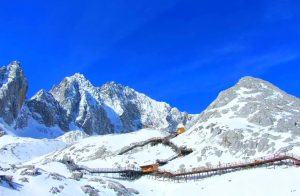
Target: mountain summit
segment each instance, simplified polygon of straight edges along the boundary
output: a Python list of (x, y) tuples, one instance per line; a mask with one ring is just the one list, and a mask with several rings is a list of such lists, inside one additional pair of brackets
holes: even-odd
[(213, 162), (220, 159), (225, 160), (229, 157), (234, 157), (238, 160), (262, 156), (269, 154), (292, 152), (299, 149), (300, 145), (297, 139), (300, 135), (300, 100), (297, 98), (286, 93), (268, 82), (252, 77), (244, 77), (234, 86), (220, 93), (216, 100), (204, 111), (198, 116), (193, 125), (187, 133), (175, 139), (177, 143), (191, 146), (195, 149), (199, 149), (198, 155), (194, 154), (195, 159), (202, 161)]
[(216, 100), (203, 112), (200, 118), (200, 121), (205, 121), (212, 118), (223, 118), (225, 117), (230, 119), (243, 118), (247, 120), (250, 123), (264, 127), (272, 126), (269, 128), (279, 132), (289, 131), (288, 130), (296, 133), (298, 132), (297, 125), (300, 118), (300, 101), (299, 99), (288, 94), (268, 82), (256, 78), (248, 77), (243, 77), (236, 85), (229, 89), (220, 93)]
[(20, 64), (18, 61), (13, 61), (8, 65), (1, 68), (0, 69), (0, 116), (3, 120), (4, 122), (8, 124), (12, 124), (15, 119), (16, 119), (21, 108), (25, 100), (27, 91), (28, 89), (28, 83)]

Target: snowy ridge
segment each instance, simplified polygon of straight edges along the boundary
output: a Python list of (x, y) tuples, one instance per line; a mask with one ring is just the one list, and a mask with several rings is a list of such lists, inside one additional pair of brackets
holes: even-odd
[[(146, 149), (149, 147), (148, 153), (144, 153), (139, 150), (133, 152), (133, 154), (131, 153), (123, 155), (118, 155), (118, 154), (122, 148), (136, 142), (158, 137), (163, 137), (167, 135), (167, 133), (162, 131), (147, 129), (136, 132), (118, 135), (111, 134), (103, 136), (92, 136), (84, 139), (66, 148), (48, 155), (42, 162), (57, 161), (62, 160), (67, 157), (82, 165), (90, 166), (93, 165), (101, 165), (108, 168), (119, 165), (123, 167), (130, 165), (134, 165), (137, 167), (141, 164), (148, 163), (152, 163), (154, 157), (163, 158), (171, 153), (173, 156), (174, 152), (171, 149), (161, 145), (151, 148), (149, 146), (141, 149)], [(165, 150), (160, 152), (160, 149), (165, 149)], [(153, 156), (149, 156), (149, 154), (153, 154)], [(133, 158), (133, 156), (137, 158)]]
[(72, 131), (68, 132), (61, 136), (56, 139), (58, 139), (67, 144), (70, 145), (80, 141), (81, 140), (88, 137), (89, 136), (82, 131), (78, 131), (78, 130), (76, 131)]
[(2, 167), (6, 167), (11, 164), (21, 164), (32, 159), (49, 153), (60, 149), (66, 146), (66, 144), (58, 140), (51, 140), (45, 139), (41, 140), (37, 139), (21, 137), (16, 137), (8, 135), (7, 135), (0, 137), (0, 166)]

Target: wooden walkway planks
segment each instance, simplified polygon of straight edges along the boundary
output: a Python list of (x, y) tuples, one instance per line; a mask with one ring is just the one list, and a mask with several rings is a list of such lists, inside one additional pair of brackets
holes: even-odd
[(207, 168), (194, 168), (190, 171), (182, 172), (175, 172), (175, 173), (168, 171), (161, 171), (161, 174), (166, 173), (167, 173), (167, 176), (171, 177), (186, 176), (212, 172), (219, 173), (230, 170), (239, 170), (247, 168), (251, 168), (268, 164), (275, 165), (276, 162), (284, 161), (288, 161), (293, 165), (300, 165), (300, 159), (291, 155), (275, 155), (271, 157), (264, 157), (257, 159), (244, 163), (237, 163), (221, 165), (213, 167)]
[(188, 180), (194, 180), (215, 175), (218, 175), (234, 171), (257, 167), (267, 165), (276, 165), (280, 164), (291, 165), (295, 165), (300, 166), (300, 158), (296, 157), (292, 155), (288, 155), (275, 155), (264, 157), (259, 158), (242, 163), (234, 163), (220, 164), (214, 167), (204, 168), (193, 168), (189, 171), (175, 172), (160, 170), (156, 172), (150, 173), (144, 173), (138, 168), (93, 168), (89, 168), (85, 166), (76, 166), (77, 170), (84, 170), (91, 174), (118, 174), (124, 178), (133, 179), (137, 178), (143, 175), (148, 175), (152, 176), (156, 179), (160, 178), (165, 179), (176, 181), (183, 180), (187, 181)]

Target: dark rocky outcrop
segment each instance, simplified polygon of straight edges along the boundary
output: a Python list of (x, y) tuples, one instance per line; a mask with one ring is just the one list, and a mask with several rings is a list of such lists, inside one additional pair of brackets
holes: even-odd
[(0, 117), (8, 124), (12, 124), (17, 117), (22, 107), (25, 100), (28, 87), (28, 83), (24, 73), (18, 61), (13, 61), (8, 65), (0, 68)]

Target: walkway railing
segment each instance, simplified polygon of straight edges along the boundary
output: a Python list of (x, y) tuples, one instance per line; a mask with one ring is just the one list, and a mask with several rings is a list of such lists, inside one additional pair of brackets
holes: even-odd
[(165, 164), (181, 156), (184, 156), (194, 151), (185, 147), (180, 147), (175, 144), (169, 140), (177, 136), (179, 134), (171, 134), (163, 138), (155, 137), (156, 138), (151, 138), (147, 140), (140, 142), (133, 143), (129, 146), (125, 147), (119, 151), (118, 155), (122, 155), (134, 149), (135, 148), (142, 147), (151, 143), (158, 144), (156, 143), (160, 143), (162, 144), (170, 147), (176, 154), (171, 157), (170, 158), (157, 160), (157, 164), (158, 163), (161, 165)]
[[(85, 171), (91, 174), (118, 174), (124, 178), (133, 179), (140, 176), (145, 175), (149, 175), (153, 176), (157, 179), (161, 178), (165, 179), (174, 180), (174, 181), (183, 179), (186, 180), (197, 179), (215, 175), (218, 175), (230, 172), (235, 171), (251, 168), (262, 166), (291, 165), (295, 165), (300, 166), (300, 158), (292, 154), (274, 154), (276, 155), (267, 156), (241, 162), (228, 163), (224, 164), (219, 164), (214, 166), (206, 167), (199, 167), (188, 170), (181, 171), (175, 172), (164, 170), (158, 170), (158, 172), (148, 173), (143, 173), (140, 168), (133, 167), (105, 168), (90, 168), (86, 166), (78, 165), (74, 164), (73, 166), (74, 170)], [(168, 158), (171, 159), (177, 157), (175, 156)], [(166, 160), (159, 160), (162, 161), (168, 161)]]
[(300, 158), (295, 156), (292, 154), (282, 154), (284, 155), (275, 154), (275, 155), (263, 157), (243, 162), (228, 163), (224, 164), (219, 164), (215, 166), (205, 167), (191, 168), (193, 169), (178, 172), (174, 172), (165, 170), (158, 170), (160, 171), (154, 174), (154, 175), (158, 177), (163, 177), (174, 178), (183, 176), (185, 179), (194, 175), (197, 175), (201, 177), (210, 176), (213, 174), (217, 174), (226, 173), (231, 171), (235, 171), (250, 168), (266, 165), (273, 165), (280, 164), (291, 165), (295, 165), (300, 166)]

